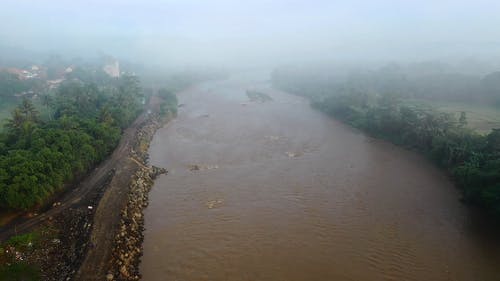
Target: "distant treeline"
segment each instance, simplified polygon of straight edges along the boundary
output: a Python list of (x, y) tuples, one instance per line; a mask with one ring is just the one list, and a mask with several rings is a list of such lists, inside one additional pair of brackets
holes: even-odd
[[(350, 80), (349, 84), (321, 82), (310, 77), (318, 77), (313, 74), (302, 76), (296, 70), (280, 69), (273, 74), (273, 83), (277, 87), (290, 92), (310, 98), (314, 107), (353, 126), (361, 129), (375, 136), (383, 138), (418, 151), (426, 155), (437, 164), (450, 172), (456, 183), (463, 192), (463, 197), (466, 202), (480, 206), (491, 212), (500, 220), (500, 129), (494, 129), (487, 135), (481, 135), (465, 127), (468, 120), (464, 112), (458, 118), (454, 115), (436, 111), (430, 108), (408, 104), (400, 96), (404, 96), (403, 89), (395, 91), (396, 84), (392, 85), (388, 79), (377, 82), (386, 86), (375, 87), (365, 90), (367, 86), (361, 81), (357, 84)], [(485, 91), (477, 94), (486, 100), (495, 100), (498, 96), (487, 90), (495, 87), (484, 87)], [(481, 80), (482, 86), (491, 85), (489, 81), (498, 79), (500, 82), (500, 73), (487, 76)], [(442, 94), (439, 98), (454, 98), (452, 91)], [(422, 82), (422, 87), (429, 87), (427, 83)], [(447, 83), (441, 80), (440, 84), (444, 87)], [(457, 85), (449, 85), (448, 89)], [(420, 89), (412, 93), (424, 91)], [(437, 93), (439, 88), (434, 89)]]
[(423, 67), (404, 67), (397, 65), (389, 65), (373, 70), (358, 70), (338, 68), (300, 68), (296, 67), (282, 68), (274, 72), (273, 80), (291, 92), (316, 98), (332, 95), (342, 95), (354, 93), (364, 93), (372, 95), (394, 94), (403, 98), (448, 101), (472, 102), (494, 104), (500, 106), (500, 71), (489, 73), (485, 75), (455, 72), (443, 69), (438, 65), (430, 64)]
[(0, 207), (4, 209), (28, 209), (42, 203), (50, 196), (62, 188), (63, 184), (86, 172), (97, 163), (105, 158), (114, 148), (120, 139), (121, 131), (133, 121), (141, 110), (143, 97), (138, 78), (134, 76), (125, 76), (102, 84), (71, 81), (61, 85), (54, 95), (44, 96), (42, 102), (50, 113), (49, 118), (43, 121), (30, 99), (23, 99), (21, 104), (13, 110), (11, 117), (6, 121), (5, 129), (0, 136)]

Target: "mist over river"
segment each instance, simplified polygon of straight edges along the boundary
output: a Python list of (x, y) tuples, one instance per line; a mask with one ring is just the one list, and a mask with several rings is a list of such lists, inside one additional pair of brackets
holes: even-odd
[[(272, 89), (266, 75), (238, 75), (226, 80), (209, 82), (195, 86), (179, 94), (180, 107), (178, 117), (156, 133), (150, 148), (150, 163), (167, 169), (170, 173), (157, 179), (150, 195), (150, 204), (145, 211), (145, 237), (141, 271), (144, 280), (212, 280), (267, 280), (271, 281), (350, 280), (500, 280), (500, 246), (471, 221), (471, 210), (459, 202), (459, 193), (444, 173), (417, 154), (365, 135), (311, 108), (305, 99)], [(267, 93), (274, 100), (265, 102), (250, 102), (246, 94), (247, 89)]]

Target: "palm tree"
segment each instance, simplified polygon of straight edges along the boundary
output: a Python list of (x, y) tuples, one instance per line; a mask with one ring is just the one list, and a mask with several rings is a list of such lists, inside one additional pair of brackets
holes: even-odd
[(33, 104), (30, 99), (24, 98), (19, 108), (22, 114), (24, 114), (25, 118), (26, 121), (30, 121), (35, 122), (38, 120), (38, 112)]
[(52, 105), (53, 107), (54, 102), (53, 97), (50, 95), (46, 93), (41, 96), (42, 105), (46, 107), (48, 112), (49, 118), (51, 121), (53, 117), (53, 110), (51, 110)]
[(26, 120), (25, 116), (19, 107), (18, 107), (13, 110), (11, 114), (11, 118), (7, 119), (6, 127), (9, 131), (14, 132), (19, 131), (22, 127)]
[(12, 137), (18, 138), (22, 136), (31, 136), (31, 133), (35, 130), (38, 120), (38, 112), (35, 107), (31, 101), (27, 99), (23, 99), (22, 103), (13, 110), (11, 114), (11, 118), (7, 119), (6, 125), (5, 126)]

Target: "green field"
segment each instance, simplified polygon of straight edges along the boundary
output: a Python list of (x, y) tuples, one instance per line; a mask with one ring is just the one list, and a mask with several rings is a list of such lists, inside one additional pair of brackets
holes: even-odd
[(412, 103), (429, 106), (437, 110), (449, 113), (453, 113), (458, 118), (462, 112), (466, 112), (468, 127), (473, 129), (482, 134), (486, 134), (495, 128), (500, 128), (500, 108), (482, 104), (475, 104), (456, 102), (446, 102), (414, 101), (410, 101)]
[(457, 103), (444, 103), (442, 104), (436, 104), (437, 109), (447, 112), (454, 113), (459, 116), (462, 111), (466, 113), (468, 124), (469, 127), (474, 129), (481, 133), (487, 133), (491, 131), (491, 129), (500, 128), (500, 109), (496, 107), (484, 105), (480, 105)]

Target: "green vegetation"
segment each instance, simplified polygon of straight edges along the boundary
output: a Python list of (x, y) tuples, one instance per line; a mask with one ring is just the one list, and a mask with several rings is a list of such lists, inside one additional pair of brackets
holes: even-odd
[(426, 155), (438, 165), (450, 172), (456, 183), (462, 189), (464, 201), (480, 206), (492, 213), (500, 220), (500, 129), (494, 129), (487, 134), (480, 134), (473, 130), (466, 127), (469, 120), (466, 111), (461, 111), (459, 116), (448, 112), (438, 111), (428, 106), (416, 104), (403, 99), (400, 94), (381, 94), (377, 91), (363, 91), (339, 85), (312, 83), (286, 72), (275, 72), (273, 83), (278, 87), (310, 98), (314, 107), (353, 126), (361, 129), (373, 135), (418, 151)]
[(177, 111), (178, 103), (177, 96), (172, 92), (166, 89), (160, 89), (158, 92), (158, 96), (162, 98), (162, 102), (160, 106), (160, 112), (162, 115), (166, 115), (170, 113), (174, 115), (172, 116), (177, 116)]
[(29, 80), (20, 80), (17, 75), (6, 72), (0, 71), (0, 120), (5, 120), (8, 116), (13, 108), (16, 106), (19, 101), (18, 95), (21, 95), (22, 93), (26, 93), (34, 89), (41, 89), (41, 81), (33, 79)]
[(467, 127), (468, 127), (482, 134), (486, 134), (495, 128), (500, 128), (500, 108), (489, 104), (473, 103), (442, 101), (433, 101), (433, 102), (422, 100), (411, 100), (405, 101), (404, 99), (404, 103), (427, 107), (432, 107), (439, 111), (453, 114), (459, 116), (464, 112), (467, 118)]
[(281, 68), (274, 72), (272, 77), (274, 85), (296, 94), (306, 96), (313, 99), (323, 98), (333, 95), (346, 95), (356, 93), (362, 93), (371, 96), (379, 96), (387, 94), (397, 95), (403, 99), (426, 103), (457, 104), (470, 106), (493, 107), (500, 108), (500, 71), (484, 74), (461, 73), (462, 68), (435, 62), (424, 62), (405, 65), (391, 64), (370, 70), (357, 67), (337, 66), (306, 66)]
[(40, 234), (36, 232), (30, 232), (32, 233), (28, 233), (11, 237), (5, 244), (14, 247), (18, 249), (25, 249), (29, 247), (32, 247), (33, 244), (37, 243), (40, 237), (39, 236)]
[(251, 102), (259, 102), (261, 103), (271, 101), (273, 100), (269, 95), (261, 92), (248, 90), (247, 89), (246, 94)]
[(39, 231), (25, 234), (12, 237), (6, 242), (0, 245), (0, 280), (10, 280), (14, 281), (23, 280), (34, 281), (40, 279), (40, 271), (37, 266), (30, 264), (25, 261), (25, 254), (34, 252), (39, 247), (40, 235)]
[(61, 85), (53, 97), (43, 101), (50, 113), (48, 118), (42, 118), (30, 99), (24, 99), (20, 105), (13, 110), (11, 116), (7, 121), (4, 132), (0, 136), (0, 208), (7, 209), (25, 210), (44, 203), (47, 198), (63, 188), (63, 184), (86, 172), (110, 153), (119, 141), (122, 131), (134, 120), (141, 110), (142, 92), (137, 78), (133, 76), (126, 76), (104, 84), (88, 83), (72, 81)]

